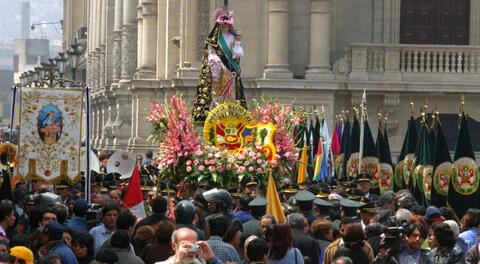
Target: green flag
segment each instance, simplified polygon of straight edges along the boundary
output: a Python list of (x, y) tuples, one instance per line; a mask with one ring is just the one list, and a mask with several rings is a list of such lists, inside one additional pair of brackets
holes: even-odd
[(421, 205), (428, 206), (430, 199), (430, 185), (424, 182), (431, 183), (431, 176), (433, 169), (433, 152), (430, 132), (427, 124), (424, 120), (421, 126), (420, 138), (417, 144), (415, 159), (412, 166), (412, 176), (411, 180), (412, 192), (414, 196)]
[(478, 208), (480, 202), (478, 189), (479, 185), (478, 168), (476, 165), (475, 158), (468, 127), (467, 118), (464, 112), (462, 114), (460, 128), (459, 130), (455, 152), (454, 161), (450, 178), (447, 205), (455, 212), (457, 219), (461, 219), (468, 208)]
[(393, 189), (395, 192), (399, 190), (404, 188), (404, 184), (403, 175), (404, 174), (403, 169), (403, 163), (406, 153), (405, 153), (407, 148), (409, 131), (409, 127), (408, 125), (407, 130), (407, 131), (405, 135), (400, 153), (398, 157), (397, 162), (395, 165), (395, 171), (394, 180), (393, 178), (394, 184)]
[(417, 128), (415, 122), (413, 115), (410, 118), (406, 135), (405, 156), (403, 160), (403, 182), (404, 188), (411, 188), (411, 180), (410, 182), (412, 171), (412, 166), (415, 156), (415, 152), (417, 144), (418, 138)]
[(393, 190), (394, 182), (394, 175), (390, 150), (388, 139), (388, 134), (385, 126), (383, 133), (379, 127), (377, 139), (377, 145), (379, 161), (379, 181), (381, 195), (387, 191)]
[(452, 166), (450, 154), (441, 123), (438, 121), (436, 121), (435, 128), (435, 134), (434, 161), (433, 175), (431, 191), (431, 205), (438, 207), (442, 207), (446, 206), (447, 194), (448, 196), (449, 179), (451, 172)]
[(358, 120), (356, 116), (355, 115), (350, 138), (350, 155), (347, 161), (346, 172), (348, 177), (350, 178), (354, 178), (357, 176), (358, 172), (358, 164), (360, 140), (360, 125)]
[(371, 188), (370, 192), (374, 194), (380, 194), (380, 191), (378, 177), (378, 169), (379, 163), (378, 154), (369, 125), (366, 119), (363, 124), (364, 128), (363, 147), (361, 167), (359, 171), (361, 173), (369, 174), (371, 177)]

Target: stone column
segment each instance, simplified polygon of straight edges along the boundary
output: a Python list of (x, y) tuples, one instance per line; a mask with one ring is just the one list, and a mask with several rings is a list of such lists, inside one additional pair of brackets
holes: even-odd
[(112, 76), (113, 82), (118, 82), (121, 77), (121, 55), (122, 57), (121, 50), (122, 35), (123, 15), (123, 0), (115, 0), (115, 13), (114, 22), (113, 45), (113, 60), (112, 65), (113, 63)]
[(138, 31), (137, 38), (137, 69), (138, 71), (141, 67), (143, 50), (142, 51), (143, 45), (142, 41), (143, 39), (143, 9), (142, 0), (138, 0), (137, 13), (137, 33)]
[(471, 0), (470, 15), (470, 45), (480, 45), (480, 1), (476, 0)]
[(157, 0), (143, 0), (142, 2), (143, 10), (142, 15), (143, 19), (142, 28), (142, 50), (140, 67), (139, 78), (155, 78), (157, 51), (156, 43), (157, 39)]
[(310, 0), (310, 36), (309, 59), (309, 63), (306, 73), (306, 79), (316, 79), (335, 78), (331, 71), (330, 58), (330, 22), (331, 0)]
[(290, 69), (288, 61), (289, 49), (289, 0), (268, 0), (268, 47), (267, 64), (264, 71), (264, 78), (273, 79), (287, 79), (292, 78), (292, 72)]
[(100, 84), (99, 89), (101, 90), (105, 90), (106, 82), (106, 61), (105, 59), (106, 55), (107, 23), (107, 0), (101, 0), (101, 12), (100, 35), (100, 48), (99, 61), (100, 65), (99, 76), (100, 81), (99, 84)]
[(198, 5), (203, 5), (206, 3), (199, 3), (198, 1), (186, 0), (181, 0), (180, 35), (181, 39), (180, 46), (180, 55), (179, 53), (180, 63), (179, 68), (177, 71), (177, 77), (197, 78), (199, 74), (199, 70), (195, 68), (200, 66), (199, 56), (197, 47), (198, 43), (198, 24), (200, 23), (198, 13)]
[(116, 106), (115, 104), (116, 114), (115, 112), (116, 117), (115, 121), (112, 127), (113, 131), (112, 131), (115, 136), (113, 143), (115, 149), (126, 149), (131, 133), (130, 129), (131, 125), (131, 114), (132, 110), (131, 99), (131, 95), (123, 93), (116, 95)]
[(137, 2), (134, 0), (124, 0), (123, 15), (123, 22), (122, 45), (122, 64), (121, 75), (122, 79), (131, 79), (134, 71), (136, 67), (136, 56), (137, 34), (137, 27), (136, 12)]

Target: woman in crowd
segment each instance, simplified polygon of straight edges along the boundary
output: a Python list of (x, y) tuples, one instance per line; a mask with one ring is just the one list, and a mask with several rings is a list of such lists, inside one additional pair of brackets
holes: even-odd
[(169, 257), (175, 253), (172, 248), (171, 237), (175, 229), (175, 225), (169, 221), (161, 221), (157, 226), (155, 231), (156, 241), (155, 243), (147, 245), (140, 254), (139, 257), (147, 264), (153, 264), (156, 262), (166, 261)]
[(139, 255), (145, 247), (149, 244), (154, 242), (155, 240), (155, 231), (153, 227), (149, 225), (146, 225), (139, 227), (136, 231), (135, 235), (133, 239), (133, 243), (134, 250), (136, 255)]
[(368, 254), (362, 249), (365, 244), (365, 234), (362, 227), (360, 223), (350, 223), (345, 226), (345, 234), (342, 238), (345, 246), (339, 248), (334, 255), (334, 259), (335, 259), (341, 256), (345, 256), (350, 258), (354, 263), (371, 263), (369, 259)]
[(456, 241), (453, 230), (447, 223), (437, 222), (432, 225), (433, 240), (437, 247), (430, 252), (429, 257), (429, 262), (436, 264), (458, 264), (465, 263), (465, 255), (463, 251), (459, 248), (455, 246)]
[(79, 264), (88, 264), (92, 261), (94, 260), (94, 240), (92, 236), (88, 233), (79, 233), (73, 241), (73, 248), (75, 255), (77, 258)]
[(293, 245), (293, 240), (292, 233), (291, 229), (289, 225), (285, 223), (279, 223), (274, 225), (270, 234), (269, 241), (270, 250), (268, 256), (268, 264), (304, 264), (303, 257), (299, 249), (295, 248)]

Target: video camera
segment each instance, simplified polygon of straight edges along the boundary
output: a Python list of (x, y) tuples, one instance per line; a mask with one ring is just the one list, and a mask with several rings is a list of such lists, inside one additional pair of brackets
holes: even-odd
[(389, 220), (388, 225), (385, 232), (386, 237), (385, 238), (385, 242), (384, 247), (388, 249), (391, 253), (396, 253), (400, 252), (403, 248), (404, 242), (404, 238), (406, 234), (406, 229), (408, 225), (408, 221), (401, 221), (399, 222), (395, 216), (391, 216)]
[(86, 212), (85, 219), (86, 217), (86, 222), (88, 229), (90, 229), (98, 225), (101, 221), (101, 213), (103, 206), (99, 204), (89, 204)]

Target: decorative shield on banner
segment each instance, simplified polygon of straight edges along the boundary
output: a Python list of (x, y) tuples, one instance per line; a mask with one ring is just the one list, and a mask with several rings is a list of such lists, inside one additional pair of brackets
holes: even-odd
[(433, 166), (431, 165), (425, 165), (423, 169), (422, 178), (421, 182), (422, 182), (423, 189), (424, 195), (429, 201), (431, 197), (432, 175), (433, 177)]
[(387, 163), (380, 163), (378, 166), (379, 179), (380, 189), (381, 194), (386, 193), (384, 192), (389, 191), (393, 190), (393, 173), (394, 175), (393, 169), (391, 165)]
[(412, 166), (415, 156), (415, 154), (411, 153), (405, 156), (403, 163), (403, 177), (404, 181), (407, 185), (409, 184), (412, 173)]
[(81, 143), (83, 94), (82, 90), (61, 88), (55, 89), (33, 88), (21, 88), (20, 118), (20, 131), (18, 157), (19, 163), (18, 172), (21, 177), (28, 179), (37, 179), (45, 182), (52, 183), (64, 178), (75, 183), (80, 177), (80, 157)]
[(395, 173), (394, 175), (395, 179), (395, 184), (399, 187), (404, 185), (402, 185), (403, 177), (403, 161), (399, 161), (396, 165), (395, 168)]
[(337, 175), (337, 177), (341, 177), (342, 173), (343, 162), (344, 154), (342, 153), (338, 155), (335, 161), (335, 175)]
[(358, 174), (359, 155), (358, 151), (354, 153), (352, 153), (348, 161), (347, 162), (347, 176), (353, 178), (357, 176)]
[(452, 185), (457, 193), (464, 195), (470, 195), (476, 192), (479, 186), (478, 169), (475, 162), (472, 158), (466, 157), (462, 157), (454, 162), (452, 169), (452, 175), (450, 179), (452, 181)]
[(440, 194), (446, 196), (448, 195), (449, 181), (450, 176), (452, 171), (452, 163), (450, 162), (444, 162), (442, 163), (436, 167), (433, 176), (433, 185), (436, 191)]
[(379, 161), (377, 157), (374, 157), (370, 156), (368, 157), (364, 157), (362, 160), (362, 167), (361, 172), (368, 174), (371, 176), (371, 189), (375, 189), (379, 188)]

